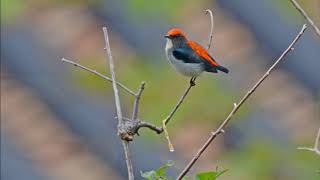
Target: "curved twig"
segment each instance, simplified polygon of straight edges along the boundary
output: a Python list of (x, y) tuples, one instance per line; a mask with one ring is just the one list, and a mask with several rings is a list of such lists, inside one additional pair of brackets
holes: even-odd
[(211, 25), (209, 37), (208, 41), (207, 50), (209, 50), (211, 46), (213, 37), (214, 22), (213, 14), (211, 10), (210, 9), (206, 9), (208, 10), (205, 10), (206, 14), (209, 14), (210, 18), (210, 21)]
[(320, 155), (320, 149), (319, 145), (320, 141), (320, 128), (319, 128), (315, 141), (314, 146), (313, 148), (305, 147), (298, 147), (299, 150), (306, 150), (314, 152), (319, 155)]

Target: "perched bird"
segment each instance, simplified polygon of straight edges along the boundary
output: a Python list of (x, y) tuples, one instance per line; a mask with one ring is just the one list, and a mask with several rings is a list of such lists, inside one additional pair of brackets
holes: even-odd
[(214, 58), (212, 58), (206, 49), (197, 43), (188, 39), (186, 34), (182, 30), (178, 28), (171, 28), (165, 36), (167, 40), (165, 49), (167, 57), (169, 61), (177, 71), (186, 76), (192, 77), (190, 83), (194, 85), (195, 78), (205, 71), (207, 72), (216, 73), (219, 71), (226, 73), (230, 72), (228, 69), (220, 65), (216, 62)]

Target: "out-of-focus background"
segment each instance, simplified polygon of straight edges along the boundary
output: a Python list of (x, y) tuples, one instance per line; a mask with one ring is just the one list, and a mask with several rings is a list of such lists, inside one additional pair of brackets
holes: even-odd
[[(301, 28), (304, 20), (288, 0), (222, 0), (218, 1), (166, 0), (157, 1), (143, 0), (68, 0), (1, 0), (1, 180), (44, 180), (53, 179), (66, 180), (74, 179), (81, 180), (126, 179), (126, 169), (121, 143), (116, 134), (115, 110), (111, 84), (91, 74), (82, 71), (60, 61), (61, 57), (69, 58), (108, 75), (104, 52), (102, 26), (107, 26), (109, 30), (118, 80), (135, 90), (143, 79), (147, 84), (141, 102), (140, 118), (150, 120), (159, 126), (188, 85), (188, 79), (175, 72), (166, 59), (164, 52), (165, 39), (163, 37), (170, 27), (182, 27), (191, 38), (206, 46), (210, 28), (209, 17), (205, 15), (204, 9), (213, 9), (215, 22), (213, 45), (210, 51), (220, 63), (230, 69), (230, 74), (203, 74), (168, 127), (176, 151), (172, 153), (168, 151), (166, 141), (163, 135), (156, 135), (148, 130), (142, 130), (132, 145), (134, 168), (137, 179), (142, 179), (139, 172), (157, 168), (169, 160), (174, 160), (176, 166), (169, 168), (169, 176), (176, 177), (196, 151), (232, 108), (232, 104), (240, 98), (267, 69), (288, 45)], [(297, 146), (312, 146), (320, 123), (320, 38), (309, 28), (286, 59), (245, 104), (229, 125), (224, 136), (220, 136), (193, 168), (190, 174), (191, 178), (196, 172), (214, 170), (217, 166), (221, 169), (230, 169), (220, 179), (262, 180), (279, 179), (304, 180), (320, 179), (320, 158), (311, 152), (297, 150)], [(298, 0), (317, 24), (320, 25), (320, 0)], [(122, 105), (127, 117), (131, 114), (132, 98), (121, 90)]]

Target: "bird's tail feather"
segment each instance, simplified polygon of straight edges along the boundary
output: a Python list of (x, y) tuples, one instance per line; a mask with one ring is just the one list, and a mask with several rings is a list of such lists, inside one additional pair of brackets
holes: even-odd
[(220, 66), (215, 67), (220, 71), (221, 71), (225, 73), (228, 73), (230, 71), (228, 69), (224, 67), (219, 65)]

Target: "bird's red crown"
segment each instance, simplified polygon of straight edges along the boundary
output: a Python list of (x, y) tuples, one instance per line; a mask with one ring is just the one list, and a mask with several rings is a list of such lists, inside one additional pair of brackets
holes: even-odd
[(169, 30), (167, 34), (169, 36), (173, 37), (179, 35), (181, 35), (185, 37), (186, 39), (186, 33), (181, 30), (182, 29), (177, 28), (173, 28)]

